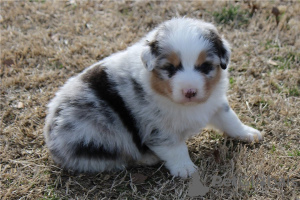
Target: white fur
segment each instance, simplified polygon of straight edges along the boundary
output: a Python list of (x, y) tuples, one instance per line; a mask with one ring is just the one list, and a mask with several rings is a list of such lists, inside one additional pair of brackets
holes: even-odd
[[(44, 132), (47, 144), (55, 161), (65, 168), (86, 172), (96, 172), (114, 169), (122, 169), (132, 163), (143, 164), (153, 164), (160, 160), (165, 161), (165, 165), (174, 176), (186, 177), (191, 175), (197, 168), (190, 159), (185, 141), (190, 137), (198, 133), (209, 124), (232, 137), (248, 141), (261, 140), (262, 136), (260, 132), (243, 124), (229, 107), (226, 95), (228, 85), (227, 70), (221, 70), (220, 78), (206, 100), (199, 102), (208, 94), (205, 88), (205, 80), (216, 76), (216, 69), (206, 75), (202, 73), (195, 71), (194, 66), (200, 52), (209, 51), (213, 45), (211, 41), (205, 37), (210, 30), (217, 33), (213, 25), (202, 21), (185, 18), (176, 18), (164, 23), (152, 31), (139, 42), (121, 52), (114, 54), (91, 66), (78, 75), (70, 79), (59, 91), (50, 103)], [(93, 69), (102, 66), (110, 80), (115, 84), (114, 89), (124, 102), (126, 107), (135, 118), (135, 124), (138, 128), (138, 133), (142, 143), (152, 151), (143, 154), (132, 140), (133, 136), (124, 123), (122, 116), (109, 106), (104, 106), (108, 103), (102, 100), (83, 78)], [(151, 86), (151, 78), (157, 65), (162, 65), (167, 61), (153, 54), (148, 44), (155, 40), (159, 43), (161, 53), (175, 52), (180, 58), (183, 69), (175, 73), (169, 80), (172, 92), (170, 96), (160, 94)], [(76, 157), (76, 149), (80, 141), (86, 148), (91, 143), (100, 148), (104, 148), (107, 154), (118, 148), (118, 159), (101, 158), (84, 156)], [(215, 54), (206, 58), (217, 67), (222, 63), (229, 64), (230, 51), (228, 42), (222, 38), (222, 42), (226, 50), (225, 57), (220, 58)], [(187, 98), (183, 92), (193, 88), (198, 93), (192, 98)], [(144, 95), (138, 94), (134, 87), (142, 88)], [(167, 75), (162, 71), (162, 77), (167, 79)], [(134, 86), (133, 79), (139, 86)], [(158, 130), (155, 135), (153, 130)], [(81, 109), (87, 107), (86, 111)], [(114, 122), (109, 121), (110, 117)]]

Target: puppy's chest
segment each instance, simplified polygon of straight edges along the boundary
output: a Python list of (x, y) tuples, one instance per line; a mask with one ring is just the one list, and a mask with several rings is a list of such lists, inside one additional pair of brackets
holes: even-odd
[[(192, 135), (198, 133), (203, 128), (204, 128), (211, 118), (213, 113), (205, 109), (198, 108), (196, 107), (192, 108), (187, 106), (186, 108), (179, 105), (175, 106), (169, 107), (158, 102), (153, 97), (146, 93), (143, 93), (142, 99), (134, 100), (136, 104), (132, 104), (134, 101), (131, 101), (131, 108), (133, 109), (136, 118), (142, 130), (147, 132), (146, 128), (151, 127), (155, 129), (158, 129), (162, 132), (173, 134), (177, 134)], [(170, 102), (171, 105), (175, 103)]]
[(164, 113), (161, 118), (161, 126), (168, 130), (181, 134), (185, 133), (186, 134), (192, 134), (197, 133), (203, 128), (204, 128), (209, 121), (211, 117), (211, 113), (205, 113), (205, 111), (198, 108), (190, 109), (192, 108), (188, 108), (186, 109), (182, 108), (180, 109), (168, 110), (164, 110), (163, 113)]

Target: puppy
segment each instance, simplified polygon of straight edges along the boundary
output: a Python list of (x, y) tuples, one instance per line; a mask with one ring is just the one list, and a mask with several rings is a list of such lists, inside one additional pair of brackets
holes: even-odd
[(161, 161), (165, 161), (165, 166), (173, 176), (186, 177), (191, 175), (197, 168), (190, 159), (185, 141), (190, 137), (198, 133), (206, 126), (210, 125), (232, 137), (251, 142), (262, 139), (262, 134), (257, 130), (243, 124), (228, 104), (226, 93), (228, 85), (227, 71), (231, 52), (228, 42), (220, 36), (213, 25), (202, 21), (188, 18), (177, 18), (164, 22), (137, 43), (123, 51), (114, 54), (89, 67), (78, 75), (69, 79), (49, 104), (44, 133), (47, 145), (55, 162), (62, 167), (79, 172), (98, 172), (115, 169), (123, 169), (127, 166), (135, 164), (142, 164), (151, 165)]

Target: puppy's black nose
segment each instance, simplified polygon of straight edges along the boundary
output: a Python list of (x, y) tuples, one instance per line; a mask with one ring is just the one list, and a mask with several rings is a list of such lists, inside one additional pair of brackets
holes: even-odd
[(190, 99), (196, 96), (197, 94), (197, 90), (195, 89), (185, 89), (187, 90), (183, 90), (183, 93), (186, 98)]

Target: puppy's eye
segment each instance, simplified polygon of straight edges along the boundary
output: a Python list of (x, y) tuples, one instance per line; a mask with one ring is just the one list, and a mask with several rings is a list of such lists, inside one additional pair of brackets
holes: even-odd
[(201, 73), (207, 74), (214, 69), (213, 65), (211, 64), (213, 63), (205, 62), (199, 66), (197, 66), (194, 68), (198, 71), (203, 72)]
[(164, 65), (164, 67), (162, 69), (167, 71), (171, 70), (175, 70), (175, 66), (174, 65), (169, 63), (169, 64)]
[(182, 67), (181, 62), (179, 66), (175, 67), (173, 64), (169, 63), (165, 65), (162, 67), (162, 70), (166, 71), (168, 73), (168, 77), (171, 78), (177, 71), (182, 69)]

